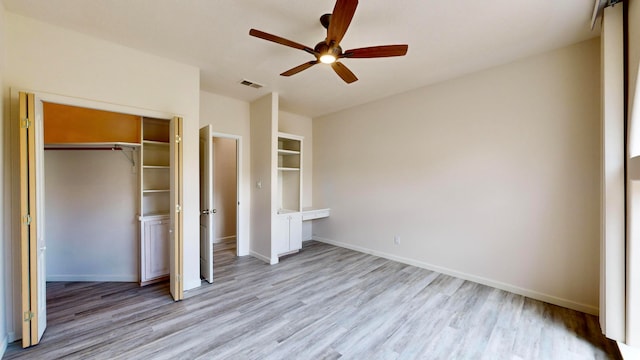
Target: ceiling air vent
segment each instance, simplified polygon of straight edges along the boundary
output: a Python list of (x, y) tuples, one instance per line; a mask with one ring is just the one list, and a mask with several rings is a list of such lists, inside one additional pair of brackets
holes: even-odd
[(240, 82), (243, 85), (251, 87), (257, 89), (259, 89), (263, 87), (263, 85), (256, 83), (245, 79)]

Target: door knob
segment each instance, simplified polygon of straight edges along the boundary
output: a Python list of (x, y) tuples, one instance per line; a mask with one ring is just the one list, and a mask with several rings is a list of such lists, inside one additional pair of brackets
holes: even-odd
[(204, 215), (208, 215), (210, 214), (210, 210), (206, 209), (204, 210), (203, 210), (200, 212)]

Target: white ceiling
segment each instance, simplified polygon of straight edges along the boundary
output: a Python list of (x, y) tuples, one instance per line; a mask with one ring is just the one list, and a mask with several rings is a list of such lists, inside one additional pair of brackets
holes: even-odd
[[(319, 24), (319, 16), (332, 11), (335, 0), (88, 0), (3, 0), (8, 11), (37, 19), (199, 67), (201, 71), (201, 89), (239, 99), (251, 101), (269, 92), (279, 92), (282, 109), (314, 117), (480, 70), (598, 36), (598, 31), (591, 32), (589, 26), (594, 0), (560, 0), (543, 2), (538, 0), (397, 0), (362, 0), (341, 45), (343, 49), (390, 44), (410, 44), (406, 57), (375, 59), (347, 59), (343, 61), (360, 80), (347, 86), (327, 65), (318, 65), (289, 78), (278, 76), (284, 71), (315, 58), (307, 53), (249, 36), (249, 28), (255, 28), (312, 47), (326, 37), (326, 30)], [(266, 86), (258, 90), (238, 84), (244, 78)]]

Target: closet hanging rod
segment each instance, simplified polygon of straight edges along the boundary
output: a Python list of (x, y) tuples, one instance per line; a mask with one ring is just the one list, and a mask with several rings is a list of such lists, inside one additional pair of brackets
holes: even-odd
[(99, 142), (89, 142), (85, 143), (55, 143), (45, 144), (44, 147), (45, 150), (121, 150), (124, 148), (130, 148), (133, 150), (140, 147), (139, 143), (111, 142), (109, 143)]
[(109, 150), (107, 151), (123, 150), (123, 148), (121, 147), (108, 147), (110, 148), (104, 147), (45, 147), (45, 150)]
[[(99, 146), (101, 147), (80, 145), (72, 146), (64, 146), (60, 145), (50, 146), (45, 145), (44, 150), (90, 150), (92, 151), (97, 150), (120, 151), (124, 155), (134, 168), (135, 166), (135, 160), (133, 154), (136, 150), (137, 146), (129, 146), (115, 145), (110, 146)], [(125, 147), (131, 149), (132, 154), (130, 156), (124, 151)]]

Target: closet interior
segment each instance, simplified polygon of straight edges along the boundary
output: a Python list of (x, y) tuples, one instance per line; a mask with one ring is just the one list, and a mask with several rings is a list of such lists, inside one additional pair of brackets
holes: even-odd
[(48, 244), (47, 277), (48, 281), (123, 281), (138, 282), (142, 285), (167, 279), (169, 274), (169, 213), (171, 192), (170, 171), (171, 150), (169, 143), (170, 121), (113, 112), (45, 102), (43, 106), (45, 161), (45, 229)]

